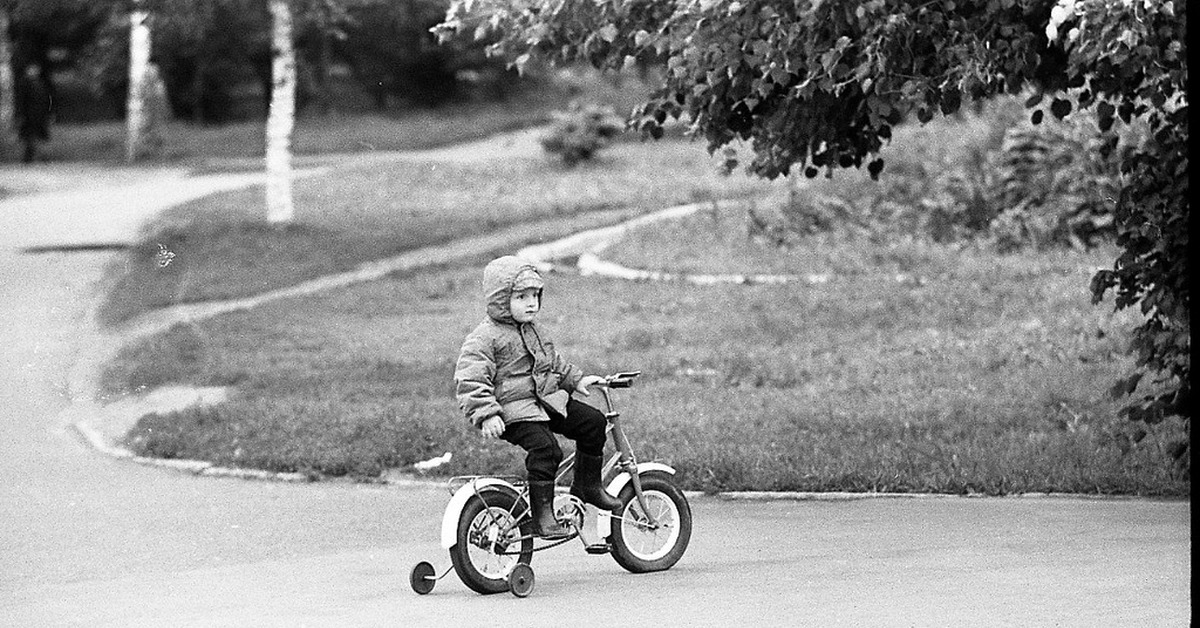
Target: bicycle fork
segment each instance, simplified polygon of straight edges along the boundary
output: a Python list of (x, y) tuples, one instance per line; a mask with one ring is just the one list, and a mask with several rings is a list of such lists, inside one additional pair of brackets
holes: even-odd
[[(635, 497), (651, 529), (659, 528), (659, 523), (654, 515), (650, 510), (645, 500), (638, 470), (638, 465), (631, 446), (619, 422), (620, 414), (610, 410), (606, 415), (613, 438), (619, 452), (619, 457), (615, 466), (629, 475), (631, 484), (633, 488)], [(623, 519), (614, 515), (614, 519)]]

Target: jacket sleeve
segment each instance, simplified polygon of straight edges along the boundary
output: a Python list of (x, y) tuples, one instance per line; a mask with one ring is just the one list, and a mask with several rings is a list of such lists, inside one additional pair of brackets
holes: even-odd
[(502, 414), (501, 407), (495, 396), (495, 386), (496, 366), (493, 348), (489, 340), (476, 334), (472, 334), (467, 337), (462, 346), (455, 370), (455, 380), (456, 396), (461, 410), (472, 425), (479, 427), (485, 420)]
[(568, 362), (554, 349), (552, 359), (552, 371), (560, 374), (559, 385), (560, 388), (569, 392), (573, 392), (584, 375), (583, 371), (576, 366)]

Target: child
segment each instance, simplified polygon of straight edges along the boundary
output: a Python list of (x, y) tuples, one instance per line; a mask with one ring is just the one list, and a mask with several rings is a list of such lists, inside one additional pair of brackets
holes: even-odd
[(465, 338), (455, 370), (456, 397), (467, 419), (488, 438), (501, 438), (525, 450), (534, 533), (546, 539), (564, 538), (571, 532), (553, 516), (555, 474), (563, 456), (554, 433), (561, 434), (576, 441), (575, 475), (570, 494), (601, 509), (616, 510), (621, 504), (600, 486), (600, 474), (607, 422), (602, 412), (570, 397), (571, 391), (588, 396), (588, 387), (602, 381), (601, 377), (585, 374), (558, 355), (544, 328), (534, 322), (541, 309), (544, 282), (534, 265), (511, 255), (494, 260), (485, 267), (483, 285), (488, 316)]

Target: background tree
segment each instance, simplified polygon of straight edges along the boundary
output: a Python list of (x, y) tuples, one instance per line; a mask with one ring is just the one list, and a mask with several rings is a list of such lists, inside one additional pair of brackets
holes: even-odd
[(308, 100), (312, 100), (318, 113), (323, 115), (329, 113), (335, 104), (331, 86), (331, 71), (334, 61), (333, 51), (334, 41), (346, 38), (345, 26), (349, 19), (346, 5), (352, 0), (297, 0), (298, 4), (293, 5), (296, 10), (295, 38), (297, 47), (297, 60), (298, 82), (297, 107), (304, 110)]
[(128, 85), (126, 105), (126, 160), (132, 162), (144, 152), (149, 120), (147, 116), (147, 92), (151, 51), (150, 13), (140, 0), (134, 0), (129, 15), (129, 56)]
[(389, 2), (357, 2), (347, 7), (344, 36), (335, 41), (334, 52), (348, 64), (357, 80), (373, 98), (377, 109), (385, 110), (394, 102), (424, 106), (435, 106), (470, 95), (469, 90), (483, 91), (486, 95), (503, 97), (518, 80), (514, 72), (509, 72), (502, 61), (488, 58), (484, 51), (484, 44), (465, 40), (439, 46), (430, 29), (440, 22), (447, 9), (446, 0), (400, 0)]
[(287, 0), (268, 0), (272, 19), (272, 89), (270, 99), (270, 108), (266, 128), (266, 165), (267, 171), (266, 194), (267, 218), (270, 223), (290, 222), (294, 215), (291, 188), (291, 138), (295, 118), (296, 58), (293, 40), (293, 23), (292, 8)]
[[(175, 116), (198, 122), (220, 122), (266, 112), (271, 91), (271, 41), (272, 23), (265, 0), (155, 0), (153, 7), (154, 57), (162, 69)], [(251, 113), (241, 111), (237, 97), (238, 87), (247, 83), (261, 86), (262, 98), (258, 108)]]
[(1094, 108), (1101, 128), (1140, 119), (1151, 127), (1150, 141), (1130, 152), (1121, 165), (1125, 178), (1115, 205), (1122, 253), (1111, 270), (1099, 273), (1092, 284), (1096, 299), (1114, 288), (1119, 309), (1139, 304), (1147, 318), (1135, 337), (1139, 371), (1115, 390), (1134, 394), (1145, 372), (1159, 378), (1128, 411), (1131, 417), (1153, 423), (1173, 414), (1190, 421), (1190, 303), (1186, 257), (1188, 201), (1187, 189), (1186, 2), (1125, 0), (989, 0), (985, 2), (869, 0), (859, 2), (743, 0), (597, 0), (588, 2), (481, 0), (455, 0), (437, 31), (444, 42), (464, 33), (495, 40), (488, 50), (521, 68), (535, 56), (561, 63), (587, 62), (599, 68), (620, 69), (654, 57), (665, 58), (666, 75), (660, 86), (631, 122), (651, 137), (661, 137), (666, 119), (684, 117), (712, 152), (725, 148), (729, 170), (740, 166), (731, 142), (746, 140), (753, 151), (746, 170), (770, 178), (802, 170), (806, 176), (866, 165), (873, 178), (885, 167), (878, 153), (896, 126), (914, 117), (923, 124), (937, 114), (955, 114), (964, 102), (1032, 88), (1051, 97), (1030, 99), (1035, 123), (1046, 113), (1062, 119), (1078, 108)]
[[(0, 75), (0, 122), (10, 141), (14, 141), (12, 111), (15, 80), (28, 64), (37, 64), (41, 70), (43, 79), (52, 95), (56, 94), (54, 75), (59, 68), (71, 66), (84, 54), (104, 25), (112, 8), (113, 0), (0, 0)], [(5, 138), (0, 137), (0, 150), (6, 145)]]
[[(20, 69), (30, 60), (41, 62), (56, 97), (58, 119), (78, 122), (123, 118), (130, 107), (130, 11), (136, 8), (146, 11), (153, 46), (148, 60), (160, 69), (174, 118), (200, 123), (216, 123), (265, 117), (271, 91), (271, 22), (266, 0), (0, 0), (10, 17), (12, 69)], [(449, 0), (292, 0), (298, 79), (296, 106), (300, 112), (310, 105), (323, 112), (338, 108), (357, 109), (368, 95), (387, 106), (435, 106), (454, 99), (502, 97), (521, 85), (503, 62), (484, 56), (482, 43), (467, 42), (461, 46), (437, 46), (428, 28), (442, 18)], [(340, 81), (339, 66), (351, 69), (360, 89)]]
[(9, 154), (16, 154), (16, 148), (17, 140), (15, 130), (15, 83), (12, 62), (12, 46), (9, 34), (10, 21), (8, 3), (0, 3), (0, 158), (4, 158)]
[(10, 21), (9, 30), (12, 46), (13, 64), (18, 67), (24, 67), (32, 63), (42, 68), (46, 79), (50, 79), (56, 69), (72, 65), (84, 54), (106, 22), (113, 9), (114, 0), (0, 0), (0, 6), (6, 7)]
[[(1094, 107), (1101, 129), (1112, 127), (1117, 119), (1127, 124), (1137, 117), (1147, 121), (1153, 135), (1123, 160), (1124, 183), (1117, 200), (1117, 241), (1123, 250), (1113, 269), (1099, 272), (1093, 279), (1092, 290), (1096, 302), (1112, 289), (1118, 309), (1139, 305), (1146, 321), (1136, 332), (1133, 343), (1139, 370), (1112, 388), (1115, 395), (1135, 395), (1140, 389), (1144, 391), (1136, 402), (1126, 408), (1129, 418), (1154, 424), (1170, 416), (1190, 417), (1190, 296), (1189, 275), (1188, 114), (1186, 48), (1186, 3), (1158, 2), (1063, 2), (1055, 7), (1046, 34), (1070, 53), (1064, 84), (1082, 86), (1075, 98), (1078, 107)], [(1177, 444), (1173, 453), (1182, 460), (1189, 452), (1187, 441)], [(1139, 385), (1147, 373), (1156, 377), (1151, 386)], [(1061, 101), (1053, 102), (1050, 109), (1068, 107)]]

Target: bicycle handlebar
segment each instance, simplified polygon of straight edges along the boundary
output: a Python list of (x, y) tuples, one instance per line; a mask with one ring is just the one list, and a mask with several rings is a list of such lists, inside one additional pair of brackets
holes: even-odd
[(641, 374), (641, 371), (630, 371), (628, 372), (620, 372), (606, 376), (603, 381), (599, 385), (611, 388), (631, 388), (634, 380)]

